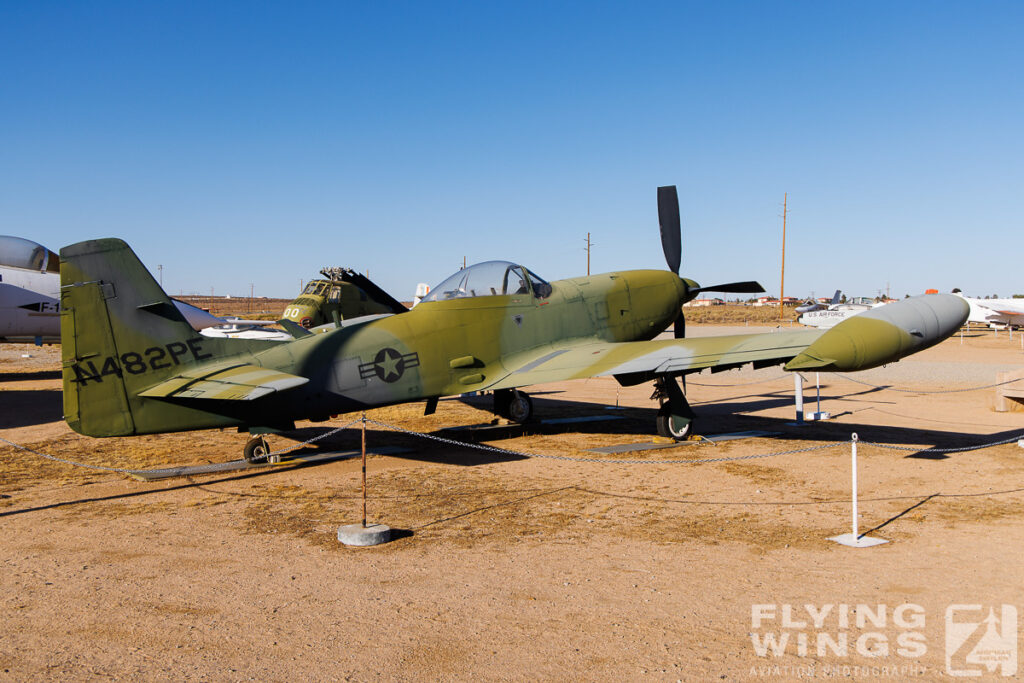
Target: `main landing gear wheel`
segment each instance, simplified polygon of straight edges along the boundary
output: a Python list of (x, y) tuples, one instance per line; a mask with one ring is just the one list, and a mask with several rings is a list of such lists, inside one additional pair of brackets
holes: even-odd
[(657, 433), (661, 436), (681, 441), (687, 439), (693, 430), (693, 423), (696, 416), (690, 407), (683, 392), (675, 378), (668, 376), (660, 376), (655, 381), (655, 390), (652, 398), (660, 401), (656, 422)]
[(521, 424), (527, 422), (532, 416), (533, 408), (532, 399), (525, 393), (508, 389), (501, 389), (494, 392), (494, 405), (493, 412), (499, 416)]
[(679, 441), (686, 440), (693, 431), (694, 419), (672, 414), (668, 405), (664, 405), (659, 410), (656, 420), (657, 433), (663, 437), (672, 438)]
[(265, 436), (260, 435), (250, 438), (244, 446), (243, 455), (245, 460), (249, 463), (255, 463), (265, 461), (270, 450)]
[(518, 391), (515, 392), (509, 405), (509, 419), (517, 423), (522, 424), (526, 422), (532, 417), (533, 407), (532, 400), (529, 395)]

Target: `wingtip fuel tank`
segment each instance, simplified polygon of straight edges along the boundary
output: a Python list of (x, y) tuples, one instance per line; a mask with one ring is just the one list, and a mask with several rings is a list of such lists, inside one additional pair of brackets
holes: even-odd
[(967, 319), (969, 307), (960, 297), (946, 294), (931, 294), (914, 297), (869, 310), (844, 320), (829, 330), (785, 366), (786, 370), (812, 370), (846, 372), (869, 369), (892, 362), (938, 343), (956, 332)]

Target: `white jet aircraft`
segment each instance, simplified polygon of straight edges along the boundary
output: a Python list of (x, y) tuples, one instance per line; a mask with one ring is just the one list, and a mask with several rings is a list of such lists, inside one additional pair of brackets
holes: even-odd
[(822, 310), (813, 310), (804, 313), (797, 318), (797, 322), (803, 325), (824, 329), (828, 329), (848, 318), (884, 304), (875, 302), (867, 297), (855, 297), (850, 299), (845, 303), (838, 303), (838, 299), (834, 298), (835, 303)]
[(1000, 329), (1010, 326), (1017, 328), (1024, 327), (1024, 299), (982, 299), (964, 296), (958, 289), (952, 292), (962, 297), (970, 306), (968, 322), (985, 324), (992, 328)]
[(57, 255), (39, 244), (19, 237), (0, 235), (0, 342), (47, 344), (60, 343), (59, 265), (60, 261)]
[[(37, 243), (20, 237), (0, 235), (0, 343), (33, 343), (37, 345), (60, 343), (60, 261), (59, 256)], [(225, 320), (191, 305), (172, 299), (175, 305), (194, 329), (207, 336), (247, 338), (254, 338), (279, 341), (292, 339), (291, 335), (281, 331), (257, 329), (273, 322), (249, 321), (233, 318)]]

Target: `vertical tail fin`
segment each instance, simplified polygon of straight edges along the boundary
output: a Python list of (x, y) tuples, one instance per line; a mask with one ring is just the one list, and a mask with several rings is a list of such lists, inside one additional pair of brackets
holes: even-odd
[(247, 351), (247, 345), (228, 347), (223, 340), (205, 338), (196, 333), (126, 243), (116, 238), (80, 242), (61, 249), (62, 357), (65, 419), (75, 431), (92, 436), (117, 436), (234, 424), (220, 415), (138, 397), (138, 393), (182, 371), (180, 367)]

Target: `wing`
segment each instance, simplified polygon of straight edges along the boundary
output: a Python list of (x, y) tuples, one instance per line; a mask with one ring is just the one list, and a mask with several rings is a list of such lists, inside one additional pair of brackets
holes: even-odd
[(307, 383), (308, 379), (279, 371), (248, 364), (219, 365), (195, 367), (180, 373), (140, 393), (140, 396), (171, 399), (210, 399), (240, 401), (249, 401), (277, 391), (283, 391)]
[(996, 305), (988, 306), (993, 310), (1001, 314), (1009, 316), (1015, 316), (1024, 315), (1024, 305), (1017, 305), (1014, 303), (1005, 301), (1001, 301)]
[(714, 371), (735, 368), (749, 363), (764, 366), (786, 363), (798, 355), (827, 331), (821, 330), (800, 330), (783, 332), (619, 343), (591, 342), (559, 347), (547, 347), (542, 350), (509, 358), (503, 363), (509, 372), (499, 380), (483, 388), (491, 390), (598, 376), (640, 376), (654, 374), (684, 374), (710, 368)]

